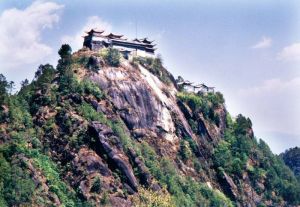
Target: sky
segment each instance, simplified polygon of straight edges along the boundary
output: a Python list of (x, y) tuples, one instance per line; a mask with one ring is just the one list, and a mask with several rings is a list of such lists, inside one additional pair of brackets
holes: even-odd
[(155, 41), (157, 45), (157, 53), (161, 54), (166, 68), (176, 77), (180, 75), (186, 79), (196, 83), (204, 83), (215, 88), (224, 94), (228, 111), (234, 116), (241, 113), (251, 119), (256, 137), (264, 139), (275, 153), (280, 153), (291, 147), (300, 146), (300, 22), (300, 2), (296, 0), (256, 0), (248, 1), (244, 0), (177, 1), (165, 0), (159, 1), (131, 0), (125, 1), (119, 0), (101, 1), (97, 0), (81, 1), (77, 0), (69, 1), (58, 1), (54, 0), (42, 1), (15, 0), (7, 1), (0, 1), (0, 73), (4, 74), (8, 80), (15, 82), (18, 88), (19, 83), (26, 78), (32, 80), (37, 67), (41, 64), (49, 63), (56, 65), (58, 57), (57, 52), (62, 43), (69, 43), (75, 52), (82, 46), (84, 31), (94, 28), (100, 28), (106, 31), (124, 35), (129, 38), (137, 38), (147, 37)]

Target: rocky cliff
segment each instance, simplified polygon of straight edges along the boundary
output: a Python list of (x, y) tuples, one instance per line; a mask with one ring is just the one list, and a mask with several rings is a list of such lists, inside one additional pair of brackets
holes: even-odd
[[(62, 55), (56, 70), (48, 65), (41, 66), (40, 71), (32, 83), (24, 86), (16, 96), (12, 96), (3, 106), (1, 113), (1, 165), (6, 166), (1, 176), (1, 204), (11, 206), (29, 205), (34, 206), (212, 206), (283, 206), (299, 204), (299, 184), (293, 175), (279, 159), (275, 157), (264, 142), (256, 140), (253, 134), (251, 121), (240, 115), (232, 119), (226, 110), (222, 93), (190, 93), (179, 88), (173, 76), (164, 68), (160, 59), (135, 58), (130, 61), (118, 56), (111, 57), (110, 51), (95, 52), (85, 49), (74, 53)], [(18, 190), (26, 181), (26, 191)], [(292, 191), (285, 192), (293, 186)], [(8, 188), (6, 184), (14, 185)]]

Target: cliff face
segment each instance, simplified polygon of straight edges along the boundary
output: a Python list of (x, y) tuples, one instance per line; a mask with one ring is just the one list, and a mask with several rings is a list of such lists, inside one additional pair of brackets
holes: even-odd
[[(18, 103), (27, 105), (28, 111), (21, 110), (23, 116), (28, 118), (28, 125), (23, 118), (17, 126), (8, 113), (4, 114), (1, 133), (1, 141), (8, 146), (16, 145), (18, 150), (10, 153), (16, 158), (8, 158), (5, 149), (1, 148), (2, 163), (25, 163), (25, 167), (19, 166), (34, 182), (28, 193), (28, 199), (18, 200), (18, 204), (24, 203), (35, 206), (46, 206), (51, 203), (57, 206), (186, 206), (263, 206), (283, 206), (297, 203), (297, 198), (284, 196), (278, 187), (268, 183), (272, 176), (278, 178), (279, 169), (270, 176), (266, 169), (275, 162), (272, 154), (264, 143), (256, 143), (251, 127), (251, 121), (241, 116), (235, 120), (231, 119), (226, 110), (221, 93), (209, 94), (194, 94), (179, 90), (173, 77), (162, 65), (159, 60), (135, 59), (131, 61), (122, 59), (118, 66), (110, 66), (104, 56), (88, 50), (81, 50), (71, 55), (70, 62), (60, 61), (61, 67), (70, 68), (69, 73), (59, 74), (55, 70), (48, 80), (45, 72), (33, 83), (23, 88), (19, 94)], [(4, 190), (3, 203), (10, 205), (17, 201), (13, 199), (8, 200)], [(286, 171), (287, 178), (295, 183), (295, 178)], [(14, 106), (7, 106), (10, 111)], [(21, 141), (15, 138), (16, 136), (21, 137)]]

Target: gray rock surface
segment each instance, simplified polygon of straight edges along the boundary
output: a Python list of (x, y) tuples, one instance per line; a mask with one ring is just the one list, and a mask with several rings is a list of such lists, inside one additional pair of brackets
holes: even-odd
[(104, 152), (113, 163), (127, 179), (129, 186), (135, 191), (137, 191), (138, 185), (138, 183), (134, 175), (133, 170), (129, 162), (127, 157), (124, 153), (117, 149), (109, 143), (109, 135), (113, 135), (113, 131), (107, 126), (98, 122), (92, 122), (90, 125), (90, 129), (95, 132), (101, 146), (98, 146), (102, 148)]

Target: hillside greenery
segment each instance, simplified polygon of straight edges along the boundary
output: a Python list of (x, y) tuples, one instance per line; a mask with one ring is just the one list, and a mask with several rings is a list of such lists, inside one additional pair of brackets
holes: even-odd
[[(252, 125), (251, 121), (239, 114), (235, 121), (232, 121), (228, 114), (227, 123), (228, 126), (225, 132), (224, 140), (222, 140), (214, 150), (214, 163), (220, 172), (224, 171), (233, 177), (237, 180), (242, 178), (243, 174), (247, 173), (253, 182), (251, 183), (254, 189), (259, 193), (263, 192), (267, 200), (271, 199), (275, 202), (279, 202), (279, 199), (288, 200), (293, 204), (298, 204), (300, 201), (300, 186), (292, 172), (284, 163), (282, 159), (272, 153), (267, 144), (261, 139), (258, 140), (252, 137), (247, 134)], [(261, 180), (265, 180), (265, 187), (263, 188), (257, 184)]]
[[(131, 149), (135, 150), (138, 156), (144, 163), (156, 182), (161, 185), (163, 191), (159, 193), (142, 186), (132, 200), (136, 206), (168, 207), (173, 206), (235, 206), (234, 201), (220, 189), (212, 188), (202, 181), (183, 175), (178, 168), (177, 163), (182, 160), (184, 164), (192, 161), (195, 170), (200, 173), (202, 169), (197, 142), (190, 137), (185, 137), (180, 140), (177, 157), (173, 159), (166, 157), (161, 157), (154, 145), (144, 140), (137, 140), (130, 136), (123, 121), (119, 118), (106, 116), (103, 112), (95, 109), (89, 100), (101, 101), (106, 99), (107, 95), (96, 84), (85, 78), (79, 79), (73, 71), (74, 64), (78, 64), (89, 69), (88, 59), (73, 59), (71, 46), (63, 44), (59, 51), (60, 58), (56, 68), (49, 64), (40, 65), (37, 70), (33, 81), (23, 80), (21, 90), (16, 94), (11, 94), (13, 83), (6, 80), (4, 76), (0, 74), (0, 202), (0, 206), (52, 206), (56, 195), (62, 206), (69, 207), (82, 206), (87, 207), (96, 205), (82, 197), (80, 186), (71, 185), (65, 172), (71, 171), (71, 160), (66, 153), (62, 163), (57, 161), (55, 156), (50, 153), (56, 154), (61, 149), (51, 146), (50, 140), (54, 142), (59, 146), (67, 146), (71, 154), (86, 146), (95, 149), (96, 140), (87, 134), (88, 122), (97, 121), (110, 127), (115, 135), (120, 139), (122, 149), (126, 154)], [(263, 193), (265, 200), (271, 200), (275, 203), (286, 201), (291, 204), (296, 205), (300, 203), (300, 185), (290, 169), (284, 163), (281, 158), (273, 154), (265, 142), (257, 139), (251, 134), (252, 126), (251, 120), (239, 114), (234, 120), (227, 113), (225, 133), (220, 142), (214, 148), (211, 160), (218, 176), (221, 180), (224, 172), (229, 175), (236, 181), (241, 181), (244, 174), (248, 174), (253, 188), (259, 193)], [(221, 93), (194, 94), (182, 91), (177, 94), (177, 98), (191, 109), (193, 113), (201, 113), (204, 118), (216, 126), (220, 125), (220, 117), (218, 110), (223, 107), (225, 101)], [(165, 83), (169, 84), (173, 81), (171, 76), (162, 67), (162, 61), (159, 57), (155, 59), (134, 59)], [(99, 54), (111, 67), (118, 67), (120, 63), (120, 53), (113, 49), (109, 49)], [(104, 192), (100, 177), (96, 177), (92, 184), (92, 194), (101, 194), (101, 205), (109, 205), (109, 199), (108, 192)], [(116, 172), (112, 175), (117, 180), (125, 181), (120, 172)], [(197, 131), (197, 122), (191, 118), (190, 123), (193, 130)], [(264, 180), (264, 188), (258, 185), (257, 180)], [(117, 192), (128, 197), (128, 192)], [(139, 177), (139, 172), (135, 169), (135, 174)], [(37, 178), (43, 183), (37, 183)], [(44, 185), (49, 186), (45, 191)], [(38, 119), (43, 116), (49, 118)]]
[(177, 98), (187, 104), (193, 112), (194, 113), (201, 112), (206, 119), (210, 120), (218, 126), (220, 122), (220, 118), (216, 110), (223, 105), (225, 101), (222, 94), (220, 92), (203, 94), (199, 94), (184, 92), (185, 91), (177, 93)]
[(280, 156), (283, 160), (286, 165), (292, 170), (300, 182), (300, 149), (299, 147), (295, 147), (287, 150), (283, 153), (280, 154)]

